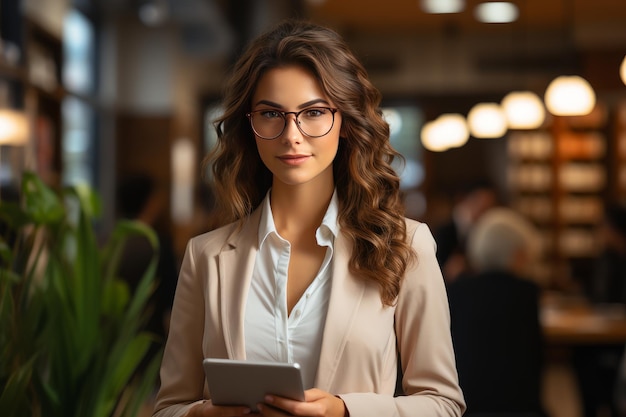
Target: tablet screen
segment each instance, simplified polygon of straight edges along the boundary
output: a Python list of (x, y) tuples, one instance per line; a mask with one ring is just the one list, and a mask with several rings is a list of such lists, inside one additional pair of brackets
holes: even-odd
[(300, 368), (297, 363), (266, 362), (247, 361), (207, 358), (202, 361), (213, 405), (246, 405), (253, 411), (258, 411), (257, 404), (264, 401), (264, 396), (270, 394), (302, 401), (304, 400), (304, 392)]

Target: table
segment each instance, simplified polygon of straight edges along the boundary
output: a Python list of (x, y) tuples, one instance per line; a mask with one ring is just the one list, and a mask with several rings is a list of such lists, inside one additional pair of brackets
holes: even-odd
[(545, 294), (541, 301), (540, 318), (547, 344), (553, 345), (585, 345), (626, 344), (626, 308), (621, 305), (591, 305), (580, 297), (565, 296), (558, 294)]
[[(544, 389), (547, 391), (543, 394), (546, 401), (546, 407), (551, 415), (582, 415), (585, 403), (598, 395), (597, 386), (603, 392), (609, 392), (610, 388), (604, 388), (608, 380), (599, 377), (595, 370), (599, 369), (598, 355), (604, 352), (622, 352), (626, 343), (626, 308), (622, 305), (591, 305), (584, 298), (556, 293), (545, 293), (541, 300), (540, 317), (546, 343), (546, 362)], [(607, 362), (603, 360), (603, 373)], [(564, 408), (569, 410), (561, 414)]]

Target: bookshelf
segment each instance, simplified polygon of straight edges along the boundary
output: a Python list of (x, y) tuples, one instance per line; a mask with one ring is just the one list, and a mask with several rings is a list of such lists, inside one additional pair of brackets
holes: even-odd
[(612, 164), (614, 167), (615, 174), (612, 189), (612, 193), (615, 199), (626, 204), (626, 101), (621, 101), (617, 106), (615, 121), (615, 140), (612, 142), (610, 152), (613, 157)]
[(606, 130), (608, 119), (608, 109), (603, 103), (599, 103), (591, 114), (583, 117), (552, 117), (542, 129), (531, 131), (515, 131), (509, 134), (507, 151), (509, 160), (508, 179), (511, 191), (511, 205), (535, 223), (540, 230), (546, 255), (545, 263), (539, 268), (543, 281), (554, 287), (566, 286), (571, 274), (570, 268), (574, 264), (593, 258), (597, 246), (595, 230), (603, 215), (604, 203), (612, 171), (607, 164), (610, 143)]
[(36, 170), (45, 181), (54, 186), (59, 184), (61, 167), (60, 144), (62, 120), (61, 107), (65, 93), (62, 87), (61, 78), (63, 47), (61, 39), (30, 19), (17, 15), (14, 21), (19, 26), (8, 32), (2, 32), (2, 45), (10, 45), (9, 53), (5, 48), (0, 56), (0, 88), (5, 92), (2, 106), (24, 112), (28, 118), (30, 129), (30, 142), (21, 149), (7, 149), (8, 152), (21, 154), (21, 163), (11, 168), (15, 171), (11, 173), (14, 180), (18, 177), (20, 169), (24, 168)]

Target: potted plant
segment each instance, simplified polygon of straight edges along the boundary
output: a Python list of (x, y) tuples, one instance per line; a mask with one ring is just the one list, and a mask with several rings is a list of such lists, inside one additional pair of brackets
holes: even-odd
[[(148, 300), (153, 289), (157, 258), (158, 240), (154, 231), (147, 225), (133, 221), (119, 221), (103, 244), (98, 241), (93, 227), (101, 208), (98, 196), (86, 186), (66, 187), (59, 191), (49, 188), (35, 173), (27, 172), (22, 176), (20, 202), (0, 202), (0, 222), (4, 226), (0, 244), (0, 409), (4, 416), (88, 417), (136, 416), (142, 404), (154, 388), (160, 360), (160, 350), (156, 355), (148, 352), (154, 336), (144, 330)], [(136, 289), (131, 291), (127, 283), (116, 275), (126, 239), (137, 234), (145, 236), (155, 249), (155, 254)]]

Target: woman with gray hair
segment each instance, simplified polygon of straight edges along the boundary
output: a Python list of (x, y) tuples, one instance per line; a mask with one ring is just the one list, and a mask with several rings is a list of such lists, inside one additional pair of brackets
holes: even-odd
[(492, 209), (479, 220), (468, 238), (468, 257), (472, 269), (478, 272), (492, 270), (501, 270), (513, 272), (524, 278), (532, 275), (532, 268), (539, 259), (541, 246), (540, 237), (534, 225), (525, 218), (513, 210), (502, 207)]
[(546, 416), (541, 401), (541, 391), (543, 343), (539, 319), (539, 285), (526, 278), (529, 265), (535, 264), (539, 254), (538, 236), (532, 224), (516, 212), (506, 208), (493, 208), (483, 215), (468, 237), (468, 258), (473, 271), (447, 286), (451, 313), (451, 327), (457, 362), (460, 384), (464, 391), (468, 409), (465, 416), (492, 413), (502, 416), (521, 412), (525, 416)]

